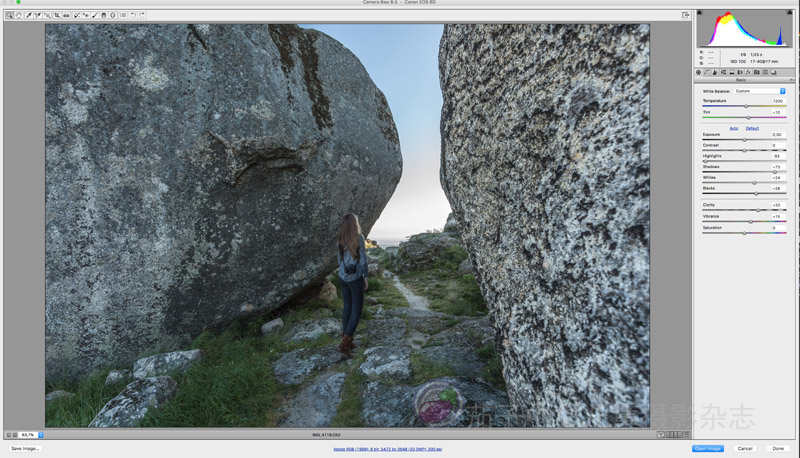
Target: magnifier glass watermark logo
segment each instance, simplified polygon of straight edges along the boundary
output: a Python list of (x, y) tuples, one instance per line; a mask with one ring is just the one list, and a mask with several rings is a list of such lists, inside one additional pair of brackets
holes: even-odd
[(445, 379), (437, 379), (424, 383), (418, 390), (414, 398), (414, 408), (417, 416), (425, 425), (433, 427), (443, 427), (450, 426), (458, 422), (464, 414), (466, 399), (456, 385)]

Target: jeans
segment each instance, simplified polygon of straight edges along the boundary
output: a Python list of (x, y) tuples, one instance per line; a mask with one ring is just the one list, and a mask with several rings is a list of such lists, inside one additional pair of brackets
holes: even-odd
[(362, 312), (364, 299), (364, 278), (362, 277), (352, 281), (347, 282), (340, 278), (339, 279), (343, 300), (342, 329), (345, 334), (352, 336), (359, 321)]

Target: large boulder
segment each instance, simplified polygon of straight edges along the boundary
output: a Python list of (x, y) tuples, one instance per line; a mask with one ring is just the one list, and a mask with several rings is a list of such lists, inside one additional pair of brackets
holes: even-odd
[(402, 164), (397, 132), (386, 100), (357, 58), (340, 43), (319, 32), (288, 25), (158, 24), (124, 25), (52, 24), (47, 27), (45, 64), (46, 196), (46, 375), (53, 379), (79, 377), (98, 367), (126, 367), (142, 354), (159, 348), (182, 349), (205, 328), (222, 324), (242, 315), (273, 310), (308, 287), (323, 280), (335, 267), (335, 238), (343, 214), (357, 212), (365, 235), (376, 221), (399, 181)]
[(617, 24), (561, 25), (555, 24), (499, 25), (445, 25), (439, 53), (440, 84), (443, 91), (441, 179), (489, 310), (502, 360), (509, 397), (516, 409), (530, 416), (532, 426), (557, 427), (649, 426), (649, 25)]

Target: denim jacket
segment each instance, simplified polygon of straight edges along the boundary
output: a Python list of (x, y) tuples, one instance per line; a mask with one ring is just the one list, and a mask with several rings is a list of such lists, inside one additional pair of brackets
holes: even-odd
[[(340, 256), (337, 248), (337, 258), (339, 266), (339, 271), (338, 276), (344, 281), (349, 282), (361, 278), (368, 278), (368, 262), (365, 250), (365, 242), (363, 236), (359, 234), (359, 260), (355, 261), (348, 250), (344, 248), (343, 253), (344, 259)], [(356, 273), (350, 274), (345, 274), (345, 264), (350, 265), (355, 263), (357, 263)]]

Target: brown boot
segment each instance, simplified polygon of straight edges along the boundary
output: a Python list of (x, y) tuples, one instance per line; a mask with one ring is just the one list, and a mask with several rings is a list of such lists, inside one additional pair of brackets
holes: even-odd
[(338, 346), (338, 350), (342, 353), (349, 358), (353, 357), (350, 351), (350, 345), (352, 341), (352, 336), (344, 334), (340, 343)]
[[(359, 348), (353, 340), (350, 344), (349, 348), (352, 349), (354, 349)], [(344, 338), (345, 334), (342, 334), (341, 337)]]

